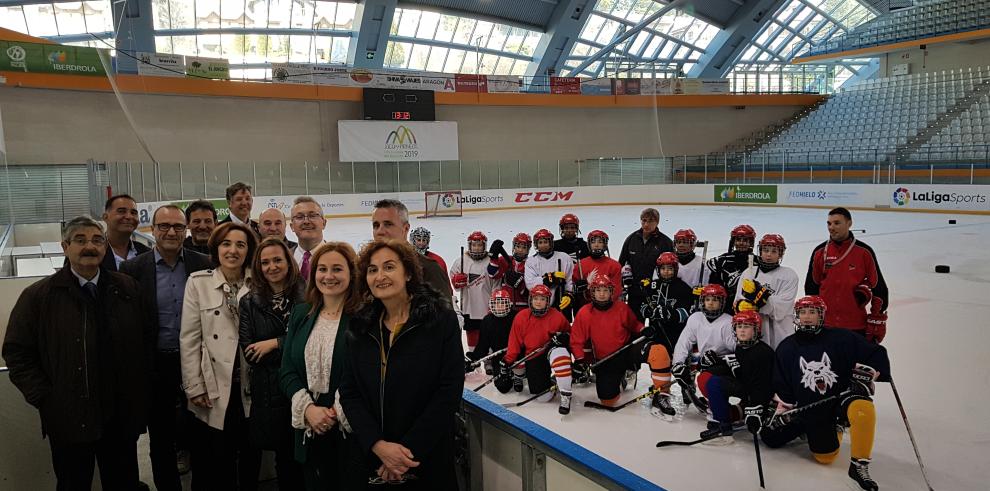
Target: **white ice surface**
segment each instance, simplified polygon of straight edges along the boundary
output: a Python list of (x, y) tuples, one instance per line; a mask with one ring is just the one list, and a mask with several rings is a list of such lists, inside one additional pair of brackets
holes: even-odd
[[(883, 341), (890, 354), (892, 370), (934, 488), (940, 490), (990, 489), (990, 431), (986, 422), (990, 405), (990, 268), (984, 248), (990, 243), (990, 217), (979, 216), (855, 211), (853, 228), (867, 231), (856, 235), (874, 248), (891, 292), (887, 338)], [(654, 448), (658, 440), (694, 440), (704, 428), (704, 418), (691, 412), (682, 421), (667, 423), (651, 416), (647, 408), (637, 404), (614, 414), (583, 408), (583, 400), (594, 400), (594, 387), (577, 388), (572, 413), (562, 420), (554, 403), (532, 403), (516, 411), (666, 489), (759, 489), (752, 438), (741, 432), (732, 446)], [(811, 249), (826, 238), (825, 210), (758, 207), (666, 206), (661, 208), (661, 230), (671, 237), (678, 228), (691, 227), (702, 240), (711, 239), (710, 256), (726, 251), (728, 231), (739, 223), (750, 223), (760, 233), (781, 233), (789, 246), (782, 264), (794, 268), (803, 282)], [(469, 232), (480, 228), (492, 240), (500, 238), (508, 243), (519, 230), (531, 234), (543, 226), (556, 233), (560, 214), (574, 211), (580, 218), (583, 233), (602, 228), (610, 235), (613, 257), (617, 257), (624, 238), (638, 227), (639, 206), (479, 212), (456, 218), (412, 219), (411, 227), (424, 226), (433, 232), (432, 248), (451, 264)], [(878, 423), (871, 473), (883, 489), (925, 490), (921, 474), (889, 384), (879, 384), (876, 399)], [(859, 489), (847, 475), (850, 439), (846, 435), (839, 459), (828, 467), (816, 463), (801, 440), (782, 450), (761, 449), (767, 489)], [(328, 240), (345, 240), (357, 246), (371, 238), (370, 219), (330, 219), (325, 235)], [(489, 386), (481, 393), (499, 403), (523, 400), (522, 394), (499, 394)], [(623, 401), (645, 390), (650, 376), (644, 365), (638, 390), (624, 393)], [(480, 373), (470, 375), (466, 385), (472, 388), (485, 380)], [(934, 274), (935, 264), (951, 265), (951, 274)], [(958, 219), (958, 225), (947, 225), (950, 218)]]

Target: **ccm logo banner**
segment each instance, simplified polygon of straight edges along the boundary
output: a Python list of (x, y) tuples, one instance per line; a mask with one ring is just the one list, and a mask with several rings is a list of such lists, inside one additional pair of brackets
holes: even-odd
[(574, 191), (568, 191), (564, 192), (558, 191), (539, 191), (537, 192), (524, 192), (516, 193), (515, 202), (519, 203), (534, 202), (545, 202), (568, 201), (572, 198)]

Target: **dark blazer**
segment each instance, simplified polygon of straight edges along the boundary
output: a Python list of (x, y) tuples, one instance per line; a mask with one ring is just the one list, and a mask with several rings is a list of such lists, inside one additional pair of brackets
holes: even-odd
[(11, 314), (2, 350), (8, 366), (11, 381), (22, 393), (28, 403), (39, 409), (43, 434), (62, 445), (97, 441), (105, 430), (116, 428), (125, 434), (138, 435), (144, 431), (150, 402), (150, 363), (156, 340), (152, 327), (151, 309), (137, 293), (139, 286), (135, 280), (121, 273), (104, 270), (100, 271), (97, 299), (89, 298), (68, 266), (24, 289)]
[(381, 462), (370, 450), (380, 440), (398, 443), (409, 449), (421, 465), (409, 471), (419, 478), (406, 484), (410, 489), (457, 489), (454, 461), (455, 414), (459, 409), (464, 383), (462, 342), (457, 320), (453, 310), (425, 287), (412, 295), (408, 322), (395, 338), (387, 356), (382, 357), (380, 319), (384, 307), (378, 299), (364, 308), (351, 320), (346, 339), (348, 350), (339, 399), (344, 413), (354, 432), (363, 458), (363, 464), (358, 471), (369, 477)]
[[(149, 250), (121, 263), (120, 271), (135, 279), (140, 287), (140, 293), (146, 303), (151, 306), (152, 310), (151, 322), (156, 341), (159, 329), (157, 312), (158, 312), (155, 256), (153, 250)], [(187, 277), (194, 272), (211, 268), (211, 262), (209, 257), (187, 249), (182, 251), (185, 268)]]
[(207, 256), (208, 257), (210, 256), (210, 252), (207, 245), (198, 245), (194, 243), (191, 236), (187, 236), (183, 242), (183, 248), (185, 249), (194, 251)]
[[(289, 399), (301, 389), (308, 389), (305, 361), (305, 347), (317, 319), (318, 312), (308, 316), (311, 305), (303, 302), (293, 308), (282, 348), (283, 353), (280, 374), (280, 382), (282, 393)], [(350, 322), (350, 316), (345, 313), (341, 317), (332, 355), (329, 389), (327, 394), (323, 394), (314, 402), (317, 406), (332, 407), (335, 395), (340, 384), (345, 361), (346, 346), (345, 335)], [(309, 447), (304, 444), (304, 430), (296, 429), (294, 439), (294, 454), (297, 461), (306, 463)]]
[[(281, 393), (279, 378), (282, 356), (288, 320), (276, 314), (269, 301), (253, 291), (241, 298), (239, 305), (238, 345), (242, 353), (249, 344), (264, 340), (277, 339), (280, 348), (269, 353), (257, 363), (248, 361), (250, 390), (252, 401), (249, 418), (250, 441), (255, 448), (278, 450), (291, 447), (292, 436), (290, 406), (290, 400)], [(294, 305), (301, 303), (304, 295), (304, 283), (300, 281), (292, 293), (290, 300), (290, 311)]]
[[(113, 251), (108, 242), (106, 251), (101, 266), (102, 268), (111, 271), (116, 271), (118, 270)], [(138, 256), (151, 250), (148, 246), (136, 241), (132, 241), (136, 252)]]
[[(254, 232), (259, 239), (261, 236), (258, 223), (255, 219), (249, 219), (249, 223), (250, 227)], [(225, 219), (218, 221), (218, 225), (223, 223), (232, 222), (232, 219), (229, 213)]]

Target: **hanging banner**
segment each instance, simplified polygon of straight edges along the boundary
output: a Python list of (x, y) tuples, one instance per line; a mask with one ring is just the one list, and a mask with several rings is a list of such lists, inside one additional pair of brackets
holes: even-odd
[(339, 161), (344, 162), (363, 162), (386, 161), (459, 160), (457, 122), (438, 122), (341, 120), (338, 124), (339, 146)]
[(554, 94), (581, 94), (581, 86), (580, 79), (576, 77), (550, 77), (551, 93)]
[(432, 90), (436, 92), (455, 92), (456, 88), (453, 74), (431, 73), (427, 73), (421, 77), (422, 90)]
[(166, 77), (185, 77), (185, 64), (184, 57), (181, 55), (162, 53), (137, 52), (138, 61), (138, 75)]
[(312, 65), (310, 67), (313, 74), (313, 80), (316, 85), (324, 85), (347, 86), (351, 85), (351, 75), (346, 67), (342, 65), (337, 66), (321, 65)]
[(186, 73), (187, 77), (203, 78), (225, 80), (230, 80), (230, 70), (229, 61), (225, 59), (220, 59), (186, 56), (185, 59)]
[(640, 79), (634, 78), (628, 78), (626, 79), (613, 79), (612, 82), (613, 93), (616, 95), (640, 95)]
[(277, 83), (296, 84), (312, 84), (314, 80), (313, 75), (313, 65), (293, 63), (272, 63), (272, 81)]
[(522, 80), (520, 77), (512, 76), (505, 76), (487, 75), (487, 89), (488, 93), (516, 93), (520, 92), (522, 85)]
[(456, 74), (455, 77), (455, 88), (456, 92), (463, 92), (484, 93), (488, 93), (488, 78), (486, 75)]
[(29, 43), (13, 41), (0, 41), (0, 71), (9, 71), (39, 73), (49, 73), (79, 75), (105, 76), (106, 73), (100, 60), (98, 50), (94, 48), (49, 44)]
[(613, 80), (605, 78), (596, 78), (582, 81), (581, 86), (581, 93), (584, 95), (613, 95)]
[(700, 89), (702, 94), (728, 94), (730, 91), (729, 79), (700, 79), (701, 86)]

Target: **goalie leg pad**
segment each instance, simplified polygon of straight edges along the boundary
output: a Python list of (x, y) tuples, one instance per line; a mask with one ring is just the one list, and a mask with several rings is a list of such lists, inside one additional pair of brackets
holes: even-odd
[(875, 436), (876, 424), (876, 414), (875, 407), (872, 401), (860, 399), (851, 402), (847, 410), (847, 418), (850, 424), (851, 456), (854, 459), (870, 459)]

